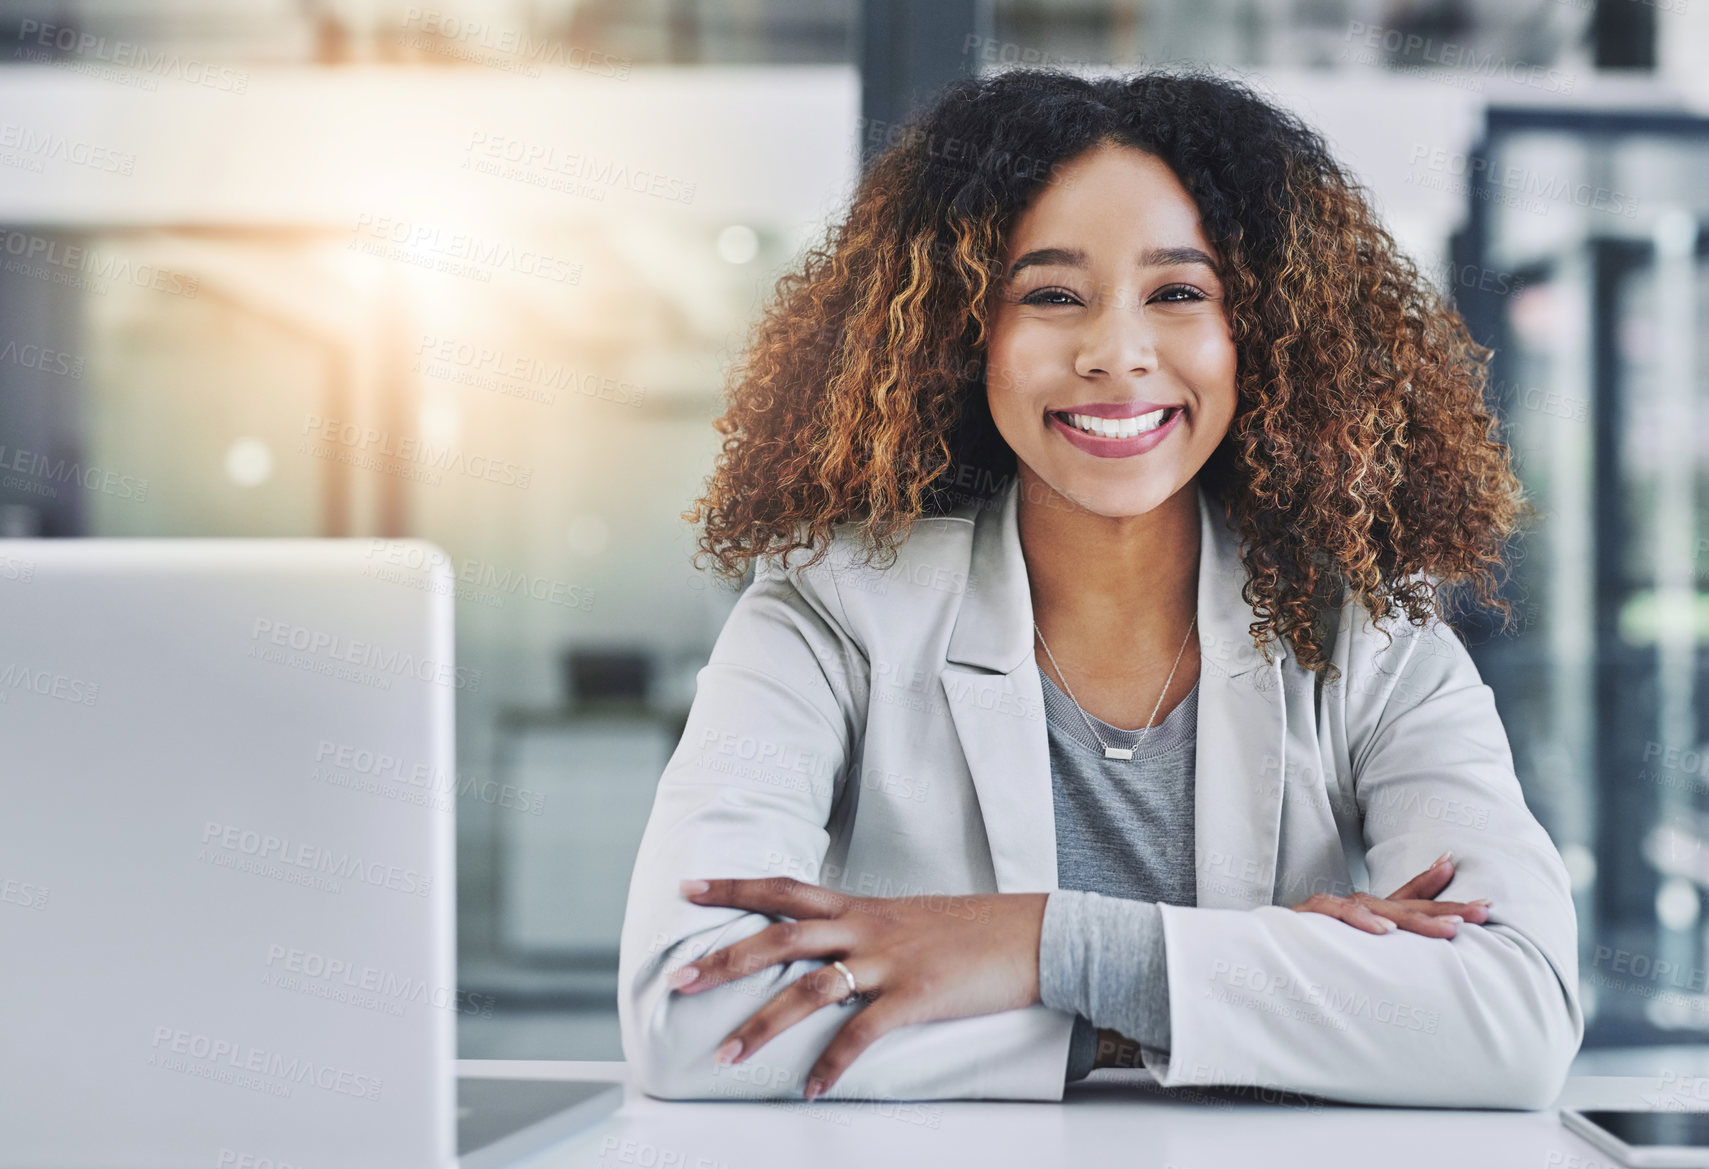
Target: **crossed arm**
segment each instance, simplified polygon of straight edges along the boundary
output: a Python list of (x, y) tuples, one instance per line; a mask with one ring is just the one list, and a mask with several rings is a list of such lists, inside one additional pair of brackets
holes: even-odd
[[(874, 1041), (901, 1026), (1016, 1009), (1040, 1002), (1039, 945), (1047, 894), (991, 894), (940, 899), (936, 905), (914, 898), (862, 898), (783, 878), (684, 880), (682, 893), (695, 904), (731, 907), (788, 919), (672, 971), (665, 982), (680, 994), (697, 994), (780, 964), (817, 958), (842, 965), (821, 965), (777, 993), (721, 1042), (711, 1058), (721, 1067), (743, 1062), (788, 1028), (828, 1006), (859, 1006), (811, 1066), (801, 1094), (809, 1101), (835, 1086), (846, 1070)], [(1452, 878), (1452, 858), (1446, 855), (1388, 897), (1315, 895), (1293, 909), (1334, 917), (1354, 928), (1381, 935), (1400, 927), (1427, 937), (1451, 939), (1462, 921), (1487, 921), (1489, 901), (1464, 903), (1433, 900)], [(1104, 1028), (1106, 1059), (1113, 1064), (1124, 1047), (1120, 1032)]]
[[(625, 1044), (648, 1092), (670, 1098), (810, 1098), (823, 1092), (849, 1098), (1060, 1098), (1071, 1016), (1039, 1003), (1038, 950), (1046, 893), (867, 899), (784, 878), (717, 879), (652, 900), (678, 923), (656, 931), (648, 956), (626, 947)], [(1438, 898), (1457, 874), (1446, 861), (1431, 866), (1385, 899), (1315, 897), (1294, 907), (1239, 911), (1165, 907), (1174, 1051), (1145, 1053), (1143, 1061), (1166, 1085), (1247, 1083), (1369, 1103), (1536, 1108), (1552, 1099), (1579, 1037), (1576, 1007), (1534, 941), (1499, 920), (1503, 900), (1463, 902)], [(1133, 1062), (1119, 1005), (1076, 1007), (1104, 1030), (1103, 1063)], [(659, 869), (721, 871), (691, 856)], [(849, 969), (860, 993), (854, 999), (833, 958)]]
[[(746, 622), (732, 618), (702, 677), (682, 741), (664, 776), (631, 884), (621, 963), (619, 1005), (626, 1053), (644, 1091), (667, 1098), (802, 1098), (811, 1088), (833, 1097), (1060, 1099), (1073, 1015), (1038, 1001), (1038, 942), (1045, 892), (900, 899), (855, 899), (819, 885), (778, 883), (766, 857), (805, 858), (814, 872), (830, 850), (834, 791), (819, 783), (797, 790), (740, 780), (709, 765), (703, 745), (765, 710), (767, 734), (781, 742), (812, 745), (832, 773), (847, 771), (854, 734), (829, 684), (815, 690), (799, 682), (824, 656), (802, 646), (803, 610), (778, 581), (760, 580), (744, 596)], [(1417, 660), (1355, 751), (1370, 885), (1396, 892), (1242, 910), (1163, 906), (1173, 1046), (1144, 1060), (1163, 1085), (1246, 1083), (1374, 1104), (1542, 1108), (1555, 1096), (1583, 1031), (1576, 996), (1576, 930), (1564, 866), (1521, 798), (1492, 697), (1465, 659), (1450, 654)], [(1476, 825), (1415, 812), (1446, 799), (1482, 809)], [(1457, 858), (1452, 871), (1429, 863), (1446, 846)], [(1091, 1021), (1119, 1035), (1118, 1011)], [(863, 994), (850, 1001), (840, 959)], [(718, 882), (686, 895), (682, 881)]]

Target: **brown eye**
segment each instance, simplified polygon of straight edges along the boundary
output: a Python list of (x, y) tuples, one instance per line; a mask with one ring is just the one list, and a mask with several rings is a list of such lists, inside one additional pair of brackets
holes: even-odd
[[(1073, 303), (1072, 294), (1060, 289), (1049, 288), (1037, 290), (1022, 297), (1020, 303), (1027, 304), (1042, 304), (1055, 305)], [(1046, 297), (1067, 297), (1069, 300), (1047, 300)]]

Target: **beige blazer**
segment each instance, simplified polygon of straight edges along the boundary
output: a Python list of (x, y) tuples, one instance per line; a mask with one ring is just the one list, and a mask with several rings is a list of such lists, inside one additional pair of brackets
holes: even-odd
[[(1331, 651), (1343, 677), (1327, 685), (1274, 643), (1269, 663), (1251, 641), (1237, 536), (1202, 489), (1198, 606), (1201, 653), (1196, 742), (1196, 907), (1163, 907), (1173, 1049), (1144, 1055), (1162, 1085), (1253, 1084), (1375, 1104), (1542, 1108), (1556, 1096), (1581, 1039), (1575, 912), (1562, 859), (1523, 801), (1492, 694), (1452, 629), (1434, 620), (1422, 631), (1395, 616), (1378, 627), (1351, 599), (1341, 612)], [(670, 970), (769, 925), (764, 915), (688, 903), (677, 892), (681, 878), (791, 876), (875, 897), (1053, 890), (1058, 886), (1051, 776), (1028, 582), (1017, 529), (1018, 483), (989, 505), (918, 521), (889, 570), (856, 564), (853, 528), (839, 527), (830, 554), (811, 569), (760, 562), (701, 671), (686, 728), (662, 776), (631, 880), (621, 945), (619, 1007), (625, 1055), (641, 1088), (663, 1098), (798, 1097), (811, 1063), (856, 1006), (826, 1008), (779, 1036), (743, 1065), (714, 1067), (714, 1047), (772, 994), (822, 961), (796, 961), (690, 997), (665, 987)], [(829, 1097), (1061, 1099), (1072, 1015), (1040, 1006), (903, 1028), (875, 1042), (846, 1072)], [(1316, 892), (1392, 891), (1448, 849), (1459, 865), (1444, 899), (1493, 898), (1492, 918), (1445, 941), (1403, 931), (1374, 936), (1326, 916), (1287, 909)]]

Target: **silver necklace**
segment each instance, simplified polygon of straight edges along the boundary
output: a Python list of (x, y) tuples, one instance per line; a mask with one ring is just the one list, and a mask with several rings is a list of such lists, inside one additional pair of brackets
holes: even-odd
[[(1040, 642), (1062, 682), (1063, 688), (1075, 705), (1093, 736), (1102, 746), (1105, 758), (1131, 760), (1135, 749), (1114, 747), (1104, 742), (1086, 713), (1068, 687), (1065, 677), (1056, 662), (1035, 619), (1033, 624)], [(1187, 642), (1191, 637), (1196, 620), (1195, 613), (1167, 679), (1136, 746), (1142, 745), (1151, 728), (1151, 721), (1155, 718), (1162, 699), (1166, 695)]]

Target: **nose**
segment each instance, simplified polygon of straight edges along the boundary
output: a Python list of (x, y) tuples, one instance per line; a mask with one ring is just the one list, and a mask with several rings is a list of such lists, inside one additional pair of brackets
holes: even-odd
[(1077, 339), (1075, 369), (1082, 377), (1090, 377), (1100, 373), (1113, 377), (1155, 371), (1157, 364), (1155, 327), (1148, 319), (1144, 303), (1123, 294), (1100, 298), (1097, 307), (1084, 318), (1084, 325)]

